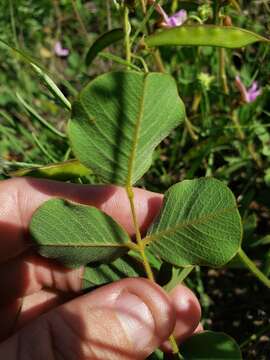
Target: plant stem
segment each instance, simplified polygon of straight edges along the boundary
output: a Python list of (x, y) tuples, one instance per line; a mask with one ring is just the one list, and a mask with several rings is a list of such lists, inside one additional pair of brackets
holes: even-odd
[(227, 96), (229, 94), (229, 90), (227, 80), (225, 64), (225, 50), (224, 48), (220, 48), (219, 51), (219, 76), (221, 83), (223, 87), (224, 92)]
[(264, 285), (270, 289), (270, 279), (265, 276), (258, 268), (255, 264), (245, 253), (241, 248), (238, 253), (238, 255), (243, 264), (259, 279)]
[(41, 143), (38, 138), (35, 134), (36, 133), (32, 132), (32, 136), (35, 142), (41, 151), (48, 159), (54, 163), (58, 162), (57, 161), (57, 159), (46, 150), (46, 149)]
[(193, 126), (189, 119), (186, 116), (185, 121), (186, 128), (192, 140), (195, 142), (198, 140), (198, 137), (193, 128)]
[[(246, 139), (246, 137), (244, 131), (241, 129), (243, 128), (240, 124), (238, 118), (237, 112), (235, 111), (233, 111), (231, 119), (234, 124), (235, 125), (238, 136), (238, 137), (241, 141), (245, 141)], [(257, 153), (254, 147), (254, 144), (249, 142), (247, 146), (247, 149), (252, 158), (255, 162), (258, 168), (261, 169), (263, 165), (260, 157)]]
[(178, 346), (175, 339), (173, 335), (170, 335), (169, 340), (172, 348), (172, 352), (175, 358), (178, 358), (180, 360), (184, 360), (183, 356), (180, 354)]
[(178, 0), (173, 0), (172, 3), (171, 9), (172, 13), (175, 13), (178, 7)]
[(144, 72), (147, 73), (149, 72), (148, 66), (147, 65), (143, 58), (143, 57), (132, 54), (131, 56), (136, 59), (138, 59), (141, 63), (144, 69)]
[(146, 10), (146, 5), (144, 0), (140, 0), (141, 5), (143, 14), (145, 15), (147, 8)]
[[(146, 25), (147, 34), (151, 33), (150, 32), (150, 27), (148, 23), (147, 23), (151, 15), (154, 10), (156, 5), (161, 1), (159, 0), (154, 2), (151, 6), (149, 10), (149, 12), (147, 12), (147, 8), (144, 0), (141, 0), (141, 5), (144, 17), (143, 23)], [(165, 72), (165, 68), (161, 57), (159, 49), (156, 49), (151, 52), (157, 67), (158, 71), (163, 72)], [(132, 44), (139, 33), (139, 32), (136, 32), (132, 40)]]
[(231, 118), (234, 125), (235, 125), (239, 140), (243, 141), (246, 138), (244, 133), (239, 122), (237, 114), (234, 110), (231, 117)]
[(76, 3), (75, 0), (71, 0), (72, 6), (76, 17), (80, 25), (82, 33), (84, 33), (88, 38), (88, 33), (85, 26), (80, 14)]
[(132, 213), (133, 222), (135, 230), (136, 240), (139, 250), (143, 263), (147, 277), (152, 281), (155, 282), (154, 276), (152, 270), (145, 253), (145, 246), (142, 240), (138, 222), (134, 203), (134, 194), (133, 189), (131, 185), (127, 185), (126, 190), (129, 199), (131, 211)]
[(156, 63), (157, 68), (159, 71), (160, 72), (164, 73), (166, 72), (165, 69), (160, 53), (158, 49), (157, 49), (153, 51), (153, 56)]
[(127, 62), (131, 63), (131, 56), (130, 37), (130, 33), (131, 29), (129, 21), (129, 10), (127, 5), (125, 5), (124, 10), (124, 31), (125, 35), (124, 42), (125, 46), (126, 58)]
[[(133, 222), (135, 230), (137, 246), (141, 256), (143, 263), (144, 268), (148, 279), (153, 282), (155, 282), (154, 274), (153, 273), (145, 252), (145, 243), (142, 239), (136, 213), (134, 201), (134, 194), (132, 186), (130, 182), (126, 185), (126, 190), (128, 198), (129, 198), (130, 206), (132, 214)], [(178, 346), (174, 337), (173, 334), (169, 337), (169, 339), (172, 349), (174, 355), (178, 356), (179, 359), (183, 359), (180, 353)]]

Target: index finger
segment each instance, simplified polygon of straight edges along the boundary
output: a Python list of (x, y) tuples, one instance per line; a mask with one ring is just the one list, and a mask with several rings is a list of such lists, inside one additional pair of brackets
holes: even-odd
[[(134, 231), (129, 202), (124, 188), (111, 185), (106, 186), (102, 185), (96, 186), (65, 183), (48, 180), (41, 180), (30, 178), (18, 178), (16, 179), (5, 180), (0, 182), (0, 262), (6, 261), (16, 256), (25, 250), (30, 245), (30, 239), (28, 231), (28, 227), (33, 214), (38, 207), (51, 198), (56, 197), (61, 197), (76, 202), (97, 207), (112, 217), (127, 230), (130, 235), (134, 235)], [(162, 195), (139, 189), (134, 189), (135, 197), (135, 206), (141, 230), (144, 231), (150, 224), (160, 209), (162, 201)]]

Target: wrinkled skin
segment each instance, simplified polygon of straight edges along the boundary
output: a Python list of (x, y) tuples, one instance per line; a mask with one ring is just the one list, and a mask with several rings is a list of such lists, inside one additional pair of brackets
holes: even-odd
[[(179, 343), (200, 329), (199, 321), (201, 312), (199, 304), (193, 293), (186, 287), (179, 285), (168, 295), (159, 286), (141, 278), (125, 279), (100, 288), (83, 296), (81, 290), (83, 269), (69, 270), (47, 259), (42, 258), (34, 252), (28, 232), (28, 226), (33, 213), (43, 202), (53, 197), (60, 197), (98, 207), (118, 221), (130, 234), (134, 235), (128, 200), (123, 188), (112, 186), (96, 186), (68, 184), (28, 178), (30, 179), (13, 179), (0, 182), (0, 317), (1, 321), (0, 334), (0, 359), (11, 360), (51, 359), (80, 360), (97, 360), (101, 359), (134, 360), (144, 359), (159, 346), (168, 350), (169, 346), (166, 340), (173, 330)], [(141, 231), (144, 232), (158, 212), (162, 202), (161, 195), (134, 188), (135, 194), (135, 204)]]

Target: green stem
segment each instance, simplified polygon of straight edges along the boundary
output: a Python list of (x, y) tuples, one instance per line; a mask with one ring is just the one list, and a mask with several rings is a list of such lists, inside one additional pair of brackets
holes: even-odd
[(220, 81), (223, 87), (224, 93), (228, 95), (229, 93), (229, 89), (227, 81), (226, 69), (225, 64), (225, 50), (224, 48), (220, 48), (219, 51), (219, 73)]
[[(153, 282), (155, 282), (155, 279), (150, 265), (146, 255), (145, 252), (145, 248), (146, 244), (145, 243), (142, 239), (140, 231), (136, 213), (134, 201), (134, 194), (133, 189), (129, 181), (126, 187), (126, 189), (127, 195), (129, 199), (135, 231), (136, 236), (137, 248), (134, 250), (138, 250), (141, 256), (143, 263), (144, 268), (148, 279)], [(173, 335), (172, 333), (169, 338), (173, 353), (176, 358), (177, 355), (178, 359), (182, 360), (183, 358), (180, 353), (177, 343)]]
[(131, 40), (131, 45), (133, 45), (133, 44), (139, 35), (143, 30), (147, 24), (151, 16), (154, 11), (156, 6), (161, 0), (156, 0), (147, 10), (146, 15), (145, 13), (144, 18), (140, 23)]
[(172, 3), (171, 9), (172, 13), (175, 13), (178, 8), (178, 0), (173, 0)]
[(154, 276), (152, 270), (145, 253), (145, 245), (141, 237), (139, 226), (135, 209), (134, 198), (134, 194), (133, 189), (131, 185), (127, 185), (126, 187), (126, 191), (129, 199), (132, 215), (134, 227), (135, 228), (136, 240), (138, 247), (143, 263), (146, 274), (149, 280), (155, 282)]
[(35, 142), (41, 151), (48, 159), (54, 163), (58, 162), (57, 161), (57, 159), (46, 150), (46, 149), (41, 143), (38, 138), (35, 134), (35, 133), (32, 132), (32, 136)]
[(71, 0), (72, 6), (76, 17), (80, 25), (82, 32), (83, 33), (88, 37), (88, 33), (83, 21), (80, 14), (75, 0)]
[(141, 63), (143, 67), (145, 72), (148, 73), (149, 71), (148, 67), (146, 63), (142, 57), (140, 56), (138, 56), (133, 54), (131, 55), (134, 59), (138, 59)]
[(9, 0), (10, 19), (11, 23), (12, 30), (14, 43), (17, 48), (19, 47), (18, 39), (17, 34), (15, 20), (14, 11), (13, 0)]
[(130, 35), (131, 29), (129, 21), (129, 11), (128, 6), (125, 6), (124, 9), (124, 31), (125, 35), (124, 42), (125, 46), (126, 58), (127, 62), (131, 63), (131, 52), (130, 39)]
[(166, 72), (161, 56), (161, 55), (158, 49), (154, 50), (152, 54), (153, 54), (153, 58), (154, 58), (158, 71), (164, 73)]
[(146, 5), (144, 0), (140, 0), (141, 5), (143, 14), (145, 15), (147, 8), (146, 10)]
[(236, 112), (234, 110), (231, 117), (233, 123), (235, 126), (238, 136), (239, 140), (243, 141), (246, 138), (241, 126), (239, 122), (238, 116)]
[(186, 128), (192, 140), (195, 142), (198, 140), (198, 137), (193, 128), (193, 126), (190, 120), (189, 120), (186, 116), (185, 121)]
[(245, 253), (241, 248), (238, 253), (238, 255), (243, 264), (253, 273), (253, 275), (267, 287), (270, 288), (270, 279), (265, 276), (258, 268), (255, 264)]

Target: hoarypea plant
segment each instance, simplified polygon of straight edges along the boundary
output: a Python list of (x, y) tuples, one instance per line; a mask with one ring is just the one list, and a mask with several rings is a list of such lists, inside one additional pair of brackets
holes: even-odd
[[(38, 251), (43, 256), (54, 259), (71, 268), (84, 266), (83, 285), (86, 290), (126, 277), (146, 275), (151, 281), (156, 281), (166, 265), (171, 268), (164, 286), (167, 291), (188, 276), (195, 266), (222, 267), (237, 256), (269, 289), (270, 281), (254, 264), (241, 249), (242, 224), (235, 197), (229, 188), (219, 180), (212, 178), (202, 178), (183, 181), (174, 185), (165, 192), (162, 209), (143, 237), (140, 231), (135, 208), (133, 187), (149, 169), (155, 149), (168, 134), (185, 120), (185, 107), (179, 95), (175, 79), (165, 72), (150, 72), (144, 60), (133, 53), (133, 47), (159, 2), (152, 1), (148, 9), (145, 2), (141, 1), (144, 18), (141, 26), (132, 34), (129, 20), (129, 11), (134, 5), (132, 1), (117, 1), (117, 5), (123, 13), (124, 24), (122, 29), (114, 29), (100, 36), (87, 52), (86, 63), (90, 64), (108, 45), (123, 39), (127, 58), (110, 57), (128, 68), (122, 71), (110, 72), (98, 76), (83, 88), (72, 105), (56, 87), (48, 77), (44, 77), (52, 91), (67, 109), (71, 109), (71, 116), (68, 124), (67, 135), (76, 160), (20, 173), (25, 175), (48, 176), (52, 174), (64, 180), (93, 173), (104, 183), (124, 186), (129, 202), (136, 236), (133, 240), (116, 221), (99, 209), (60, 199), (49, 200), (34, 213), (30, 226), (30, 230)], [(139, 41), (139, 48), (153, 55), (158, 69), (162, 69), (158, 52), (155, 48), (164, 45), (205, 45), (226, 48), (241, 47), (257, 41), (269, 41), (263, 37), (245, 30), (229, 26), (189, 24), (185, 14), (185, 22), (175, 28), (171, 19), (177, 19), (163, 14), (163, 21), (171, 22), (169, 27), (149, 35), (149, 26), (146, 26), (146, 36)], [(174, 358), (189, 359), (241, 359), (241, 353), (235, 341), (225, 334), (207, 331), (191, 337), (179, 349), (172, 333), (170, 340)], [(150, 357), (154, 359), (163, 359), (167, 356), (158, 350)], [(133, 58), (141, 61), (143, 68), (139, 67), (132, 62)], [(32, 61), (33, 68), (40, 73), (40, 68)]]

